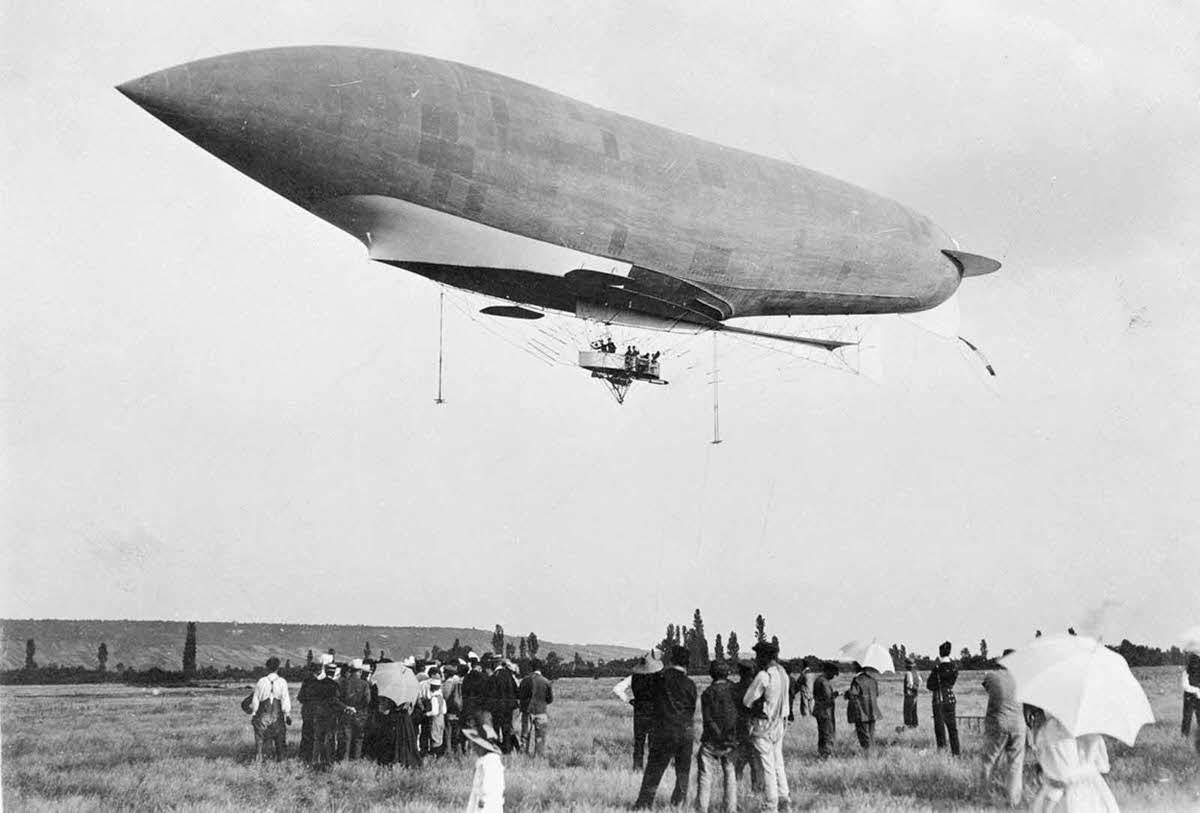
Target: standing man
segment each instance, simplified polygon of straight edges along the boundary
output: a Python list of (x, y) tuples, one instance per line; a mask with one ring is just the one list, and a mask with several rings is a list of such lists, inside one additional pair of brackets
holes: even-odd
[(548, 705), (553, 702), (552, 684), (541, 674), (542, 662), (534, 657), (530, 662), (531, 673), (522, 678), (518, 691), (518, 698), (522, 714), (522, 737), (526, 753), (532, 752), (535, 757), (543, 757), (548, 727)]
[(1190, 733), (1193, 716), (1200, 720), (1200, 655), (1193, 651), (1188, 653), (1186, 664), (1181, 677), (1181, 686), (1183, 693), (1183, 712), (1181, 730), (1182, 736), (1188, 737)]
[(877, 703), (878, 683), (872, 673), (876, 670), (863, 668), (856, 662), (852, 665), (857, 672), (846, 694), (848, 722), (854, 723), (857, 737), (863, 751), (869, 751), (873, 742), (875, 721), (882, 717)]
[(790, 806), (790, 795), (783, 758), (782, 748), (787, 714), (787, 704), (790, 681), (786, 671), (778, 662), (779, 645), (765, 639), (755, 644), (754, 649), (759, 670), (744, 693), (742, 700), (744, 706), (755, 711), (751, 724), (751, 740), (762, 768), (764, 794), (761, 807), (762, 811), (777, 811), (781, 805)]
[(312, 733), (313, 739), (311, 764), (314, 769), (325, 770), (332, 764), (335, 754), (335, 742), (340, 716), (356, 711), (342, 702), (341, 688), (335, 678), (337, 670), (332, 655), (323, 654), (320, 661), (325, 673), (324, 678), (310, 685), (308, 702), (312, 709)]
[(461, 718), (463, 706), (462, 697), (462, 681), (467, 668), (466, 663), (460, 659), (457, 663), (453, 662), (448, 663), (445, 668), (446, 676), (442, 685), (442, 695), (446, 702), (446, 737), (449, 749), (452, 753), (465, 752), (465, 740), (461, 735)]
[(919, 693), (919, 676), (915, 668), (915, 660), (909, 656), (905, 661), (903, 716), (904, 725), (909, 728), (918, 728), (918, 711), (917, 697)]
[(634, 742), (633, 747), (633, 770), (642, 770), (644, 766), (645, 745), (653, 722), (654, 710), (653, 689), (657, 675), (664, 667), (653, 650), (646, 655), (641, 657), (629, 676), (616, 685), (613, 691), (622, 701), (631, 704), (633, 711)]
[(818, 727), (818, 753), (821, 758), (829, 758), (832, 754), (832, 747), (836, 734), (835, 703), (838, 693), (832, 689), (832, 680), (838, 675), (838, 666), (831, 662), (825, 662), (822, 667), (822, 673), (816, 678), (813, 688), (813, 713)]
[(491, 726), (491, 717), (484, 707), (487, 693), (488, 677), (484, 672), (478, 656), (472, 652), (468, 654), (469, 668), (467, 673), (463, 678), (461, 686), (463, 707), (461, 723), (464, 728), (482, 728), (484, 724)]
[(649, 755), (635, 809), (648, 809), (652, 807), (658, 786), (668, 764), (674, 761), (675, 783), (670, 803), (677, 806), (685, 803), (688, 788), (694, 737), (694, 715), (697, 699), (696, 685), (687, 675), (686, 669), (691, 654), (685, 646), (674, 646), (670, 652), (671, 666), (657, 675), (653, 686), (654, 714), (649, 740)]
[(304, 763), (311, 763), (313, 752), (313, 724), (317, 714), (314, 691), (316, 684), (324, 679), (324, 668), (323, 661), (327, 656), (332, 663), (332, 656), (322, 655), (309, 666), (309, 673), (302, 682), (298, 696), (301, 709), (301, 738), (298, 751), (298, 756)]
[(264, 743), (269, 743), (273, 745), (276, 761), (282, 761), (286, 753), (286, 726), (291, 724), (291, 703), (287, 683), (277, 674), (280, 662), (277, 657), (271, 656), (265, 663), (269, 673), (257, 681), (252, 697), (250, 710), (256, 748), (255, 763), (261, 762), (263, 757)]
[(497, 664), (490, 678), (489, 690), (490, 708), (494, 728), (500, 739), (502, 752), (506, 754), (511, 752), (514, 738), (513, 715), (518, 706), (517, 695), (518, 684), (515, 674), (508, 666), (509, 661), (497, 659)]
[(728, 678), (728, 667), (724, 662), (712, 661), (709, 670), (712, 682), (701, 695), (702, 723), (701, 744), (697, 755), (698, 771), (698, 791), (696, 806), (698, 813), (707, 813), (709, 806), (714, 776), (720, 771), (723, 783), (723, 811), (733, 813), (737, 810), (737, 781), (735, 756), (739, 743), (738, 734), (739, 706)]
[[(1019, 807), (1022, 801), (1024, 756), (1026, 731), (1022, 704), (1018, 701), (1015, 682), (1009, 671), (1001, 663), (996, 670), (988, 673), (982, 683), (989, 697), (985, 718), (985, 740), (981, 755), (981, 786), (987, 790), (996, 779), (1005, 787), (1010, 807)], [(994, 775), (997, 767), (1002, 768), (998, 776)], [(1004, 650), (1005, 657), (1014, 650)], [(1006, 761), (1001, 765), (1002, 758)]]
[(361, 758), (371, 696), (370, 687), (366, 679), (370, 669), (361, 659), (354, 659), (349, 663), (346, 675), (341, 680), (341, 690), (343, 702), (354, 709), (353, 713), (341, 715), (338, 721), (339, 734), (337, 760), (345, 759), (356, 760)]
[(960, 746), (957, 728), (956, 713), (956, 699), (954, 687), (958, 674), (957, 668), (950, 656), (952, 645), (948, 640), (939, 645), (939, 657), (927, 680), (927, 688), (932, 694), (932, 710), (937, 748), (942, 749), (946, 747), (948, 736), (951, 753), (955, 756), (960, 756)]

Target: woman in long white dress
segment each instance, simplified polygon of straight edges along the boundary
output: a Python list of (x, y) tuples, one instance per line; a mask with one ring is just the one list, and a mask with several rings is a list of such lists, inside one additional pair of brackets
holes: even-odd
[(1119, 810), (1115, 799), (1103, 776), (1109, 769), (1107, 750), (1103, 737), (1097, 733), (1073, 737), (1054, 716), (1046, 715), (1044, 724), (1039, 727), (1032, 738), (1042, 776), (1042, 785), (1030, 808), (1037, 813), (1072, 813), (1115, 813)]

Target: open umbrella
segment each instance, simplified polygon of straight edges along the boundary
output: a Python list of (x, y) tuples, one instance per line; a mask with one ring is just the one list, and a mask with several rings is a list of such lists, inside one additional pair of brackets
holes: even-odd
[(838, 650), (837, 659), (844, 661), (856, 661), (864, 668), (870, 667), (879, 672), (894, 672), (892, 657), (887, 649), (873, 639), (869, 642), (855, 641), (849, 642)]
[(1144, 691), (1122, 657), (1088, 636), (1049, 635), (1038, 638), (998, 661), (1013, 675), (1019, 698), (1024, 702), (1038, 706), (1059, 720), (1074, 737), (1094, 733), (1108, 734), (1132, 746), (1141, 726), (1154, 722), (1154, 716)]
[(400, 663), (387, 662), (377, 664), (370, 679), (378, 688), (379, 696), (389, 698), (398, 705), (415, 703), (418, 693), (418, 682), (412, 670)]

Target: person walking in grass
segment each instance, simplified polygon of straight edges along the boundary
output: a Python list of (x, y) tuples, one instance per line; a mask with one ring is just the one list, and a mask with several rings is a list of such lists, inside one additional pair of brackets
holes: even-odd
[(725, 663), (712, 661), (708, 670), (713, 683), (701, 694), (702, 724), (701, 744), (697, 756), (698, 780), (696, 807), (698, 813), (707, 813), (713, 785), (718, 774), (723, 782), (723, 811), (733, 813), (737, 810), (737, 777), (735, 767), (735, 754), (739, 744), (738, 739), (739, 704), (728, 678), (729, 669)]
[(685, 646), (674, 646), (670, 654), (671, 665), (656, 676), (653, 689), (654, 716), (649, 738), (649, 754), (635, 809), (650, 809), (653, 805), (656, 791), (667, 766), (673, 762), (675, 770), (675, 784), (671, 799), (673, 805), (682, 805), (686, 800), (691, 765), (694, 736), (694, 714), (697, 701), (697, 690), (695, 684), (686, 674), (690, 653)]
[(956, 716), (956, 698), (954, 686), (958, 676), (957, 668), (950, 656), (952, 645), (948, 640), (939, 645), (939, 657), (926, 682), (926, 687), (931, 692), (934, 729), (937, 749), (945, 749), (948, 740), (951, 752), (955, 756), (961, 755)]
[(863, 668), (856, 662), (852, 665), (857, 673), (853, 679), (846, 693), (847, 713), (847, 721), (854, 724), (857, 737), (863, 751), (868, 753), (873, 743), (875, 723), (881, 716), (877, 700), (878, 692), (878, 683), (873, 674), (876, 670), (869, 668)]
[(918, 727), (918, 706), (917, 699), (920, 689), (920, 683), (919, 676), (915, 668), (915, 660), (910, 657), (905, 660), (906, 671), (904, 675), (903, 716), (904, 727), (913, 728)]
[(754, 711), (751, 723), (751, 740), (762, 768), (763, 781), (762, 811), (774, 811), (790, 805), (790, 794), (783, 757), (783, 740), (786, 724), (790, 679), (778, 660), (779, 648), (775, 642), (763, 640), (756, 643), (754, 649), (759, 670), (744, 693), (742, 700), (744, 706)]
[(469, 668), (467, 673), (463, 678), (461, 686), (463, 711), (461, 717), (462, 726), (477, 728), (484, 724), (491, 725), (491, 716), (486, 707), (488, 689), (489, 675), (484, 672), (479, 657), (473, 652), (468, 654)]
[(287, 682), (277, 674), (281, 661), (272, 655), (265, 663), (268, 674), (257, 681), (251, 700), (250, 713), (256, 748), (255, 763), (261, 762), (265, 743), (273, 747), (276, 760), (282, 762), (286, 753), (286, 726), (291, 724), (291, 702)]
[(838, 666), (831, 662), (825, 662), (822, 666), (822, 672), (815, 680), (813, 688), (813, 712), (818, 731), (818, 756), (824, 759), (831, 756), (836, 733), (835, 701), (839, 693), (833, 690), (832, 682), (838, 673)]
[(552, 683), (542, 675), (542, 662), (534, 657), (530, 662), (531, 672), (522, 679), (518, 691), (518, 699), (522, 715), (522, 729), (521, 738), (524, 743), (526, 754), (532, 752), (535, 757), (544, 757), (548, 727), (548, 707), (553, 701), (553, 692)]
[(477, 756), (471, 791), (466, 808), (467, 813), (502, 813), (504, 808), (505, 772), (496, 733), (489, 723), (478, 727), (464, 728), (462, 733)]
[[(980, 785), (987, 791), (994, 781), (1005, 788), (1008, 804), (1012, 807), (1019, 807), (1022, 801), (1026, 730), (1022, 704), (1017, 699), (1016, 684), (1011, 674), (1002, 664), (995, 671), (989, 672), (983, 681), (983, 686), (989, 697), (985, 717), (985, 741), (981, 752)], [(1008, 648), (1003, 654), (1007, 657), (1013, 650)]]

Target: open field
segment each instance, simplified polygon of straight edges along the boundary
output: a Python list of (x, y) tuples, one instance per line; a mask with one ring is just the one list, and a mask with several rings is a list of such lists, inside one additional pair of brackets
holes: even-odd
[[(366, 763), (342, 764), (324, 775), (310, 774), (295, 761), (257, 766), (252, 763), (253, 741), (248, 720), (237, 705), (248, 689), (242, 685), (154, 691), (114, 686), (9, 687), (0, 691), (3, 805), (5, 811), (234, 810), (429, 811), (464, 808), (474, 766), (469, 759), (448, 758), (417, 771), (381, 771)], [(837, 755), (827, 762), (817, 762), (815, 725), (810, 718), (799, 719), (786, 736), (785, 751), (795, 808), (808, 810), (989, 810), (993, 801), (973, 785), (974, 757), (981, 735), (963, 731), (964, 759), (955, 762), (934, 750), (927, 695), (922, 696), (920, 728), (915, 732), (893, 733), (901, 717), (899, 682), (890, 675), (880, 686), (884, 714), (878, 755), (861, 757), (851, 731), (840, 716)], [(607, 811), (629, 809), (641, 777), (630, 769), (631, 713), (608, 692), (613, 680), (558, 680), (548, 760), (540, 764), (520, 755), (507, 757), (507, 810)], [(1113, 770), (1109, 780), (1124, 810), (1200, 810), (1200, 758), (1179, 736), (1180, 700), (1177, 669), (1138, 670), (1160, 722), (1144, 731), (1133, 749), (1110, 740)], [(961, 675), (960, 714), (982, 714), (984, 703), (980, 672)], [(741, 810), (756, 809), (744, 776)], [(673, 779), (668, 770), (658, 797), (664, 805)], [(299, 735), (298, 722), (288, 733), (293, 752)]]

